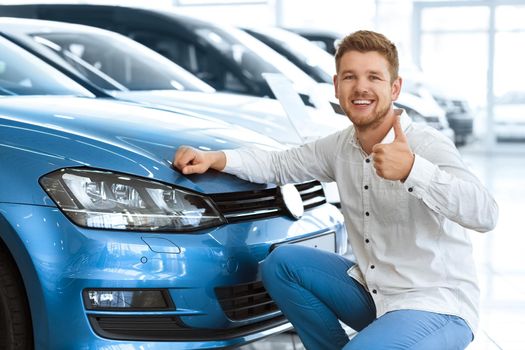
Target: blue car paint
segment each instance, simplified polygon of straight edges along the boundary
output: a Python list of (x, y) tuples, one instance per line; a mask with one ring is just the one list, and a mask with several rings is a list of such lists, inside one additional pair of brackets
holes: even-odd
[[(0, 134), (3, 146), (10, 151), (1, 153), (8, 157), (16, 153), (25, 162), (19, 162), (15, 168), (4, 169), (0, 177), (4, 181), (18, 181), (26, 187), (34, 177), (35, 163), (42, 162), (42, 170), (36, 175), (41, 176), (60, 167), (85, 166), (130, 173), (171, 183), (180, 182), (184, 187), (201, 192), (212, 193), (265, 188), (266, 185), (252, 184), (229, 175), (216, 173), (199, 176), (185, 177), (173, 170), (169, 163), (179, 145), (185, 144), (206, 149), (237, 148), (240, 143), (253, 146), (280, 147), (277, 143), (248, 130), (222, 123), (214, 123), (194, 117), (138, 107), (134, 104), (99, 99), (63, 97), (22, 97), (1, 98), (0, 105), (3, 125)], [(31, 190), (20, 193), (13, 185), (0, 193), (0, 201), (43, 204), (50, 203), (45, 199), (40, 197), (36, 200), (32, 198), (40, 187), (34, 180)], [(228, 183), (219, 180), (228, 177)]]
[(252, 184), (229, 175), (216, 172), (186, 177), (173, 170), (169, 163), (178, 144), (186, 144), (205, 149), (234, 148), (245, 145), (270, 148), (278, 146), (250, 131), (181, 114), (177, 115), (128, 103), (89, 98), (47, 97), (7, 97), (0, 100), (0, 163), (13, 165), (1, 167), (0, 180), (4, 186), (0, 194), (0, 238), (5, 242), (21, 271), (28, 296), (33, 320), (35, 347), (41, 349), (199, 349), (239, 345), (289, 328), (289, 324), (257, 333), (224, 340), (181, 342), (124, 341), (105, 339), (95, 334), (88, 321), (88, 314), (124, 314), (120, 312), (86, 311), (82, 301), (82, 291), (86, 288), (167, 288), (177, 307), (175, 311), (148, 314), (179, 315), (187, 325), (202, 328), (232, 327), (235, 323), (227, 319), (214, 296), (213, 287), (257, 280), (258, 263), (268, 254), (271, 244), (331, 231), (336, 231), (339, 253), (346, 247), (346, 234), (340, 212), (333, 206), (326, 204), (307, 211), (299, 221), (281, 217), (230, 224), (194, 233), (183, 234), (96, 230), (80, 228), (71, 223), (53, 203), (38, 183), (39, 178), (49, 172), (66, 167), (86, 166), (145, 177), (204, 193), (232, 192), (267, 188), (275, 185)]

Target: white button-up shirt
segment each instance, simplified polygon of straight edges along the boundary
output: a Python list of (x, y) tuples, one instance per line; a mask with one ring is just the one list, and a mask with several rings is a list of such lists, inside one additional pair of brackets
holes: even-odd
[[(376, 174), (371, 157), (367, 156), (358, 143), (353, 126), (334, 134), (294, 149), (272, 152), (254, 149), (225, 150), (227, 161), (224, 171), (254, 182), (284, 184), (317, 179), (324, 182), (337, 182), (350, 243), (357, 263), (347, 272), (369, 290), (375, 303), (378, 317), (390, 311), (404, 309), (413, 309), (459, 316), (464, 319), (473, 331), (477, 328), (479, 294), (470, 238), (465, 228), (483, 232), (493, 229), (497, 220), (498, 210), (496, 202), (473, 174), (468, 170), (452, 142), (436, 130), (424, 125), (412, 123), (404, 111), (401, 116), (401, 124), (416, 159), (406, 182), (385, 180)], [(395, 139), (392, 128), (381, 143), (390, 143)]]

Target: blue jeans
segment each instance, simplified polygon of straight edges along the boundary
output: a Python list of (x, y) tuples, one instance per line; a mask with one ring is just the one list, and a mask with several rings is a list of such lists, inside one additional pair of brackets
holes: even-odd
[[(336, 349), (355, 350), (409, 349), (414, 350), (442, 350), (465, 349), (472, 340), (472, 332), (463, 319), (454, 316), (415, 310), (401, 310), (389, 312), (377, 319), (372, 297), (364, 287), (346, 273), (354, 263), (336, 254), (296, 245), (284, 245), (275, 249), (262, 263), (262, 279), (267, 290), (285, 315), (293, 325), (306, 348), (310, 350)], [(359, 332), (355, 337), (350, 341), (338, 320)]]

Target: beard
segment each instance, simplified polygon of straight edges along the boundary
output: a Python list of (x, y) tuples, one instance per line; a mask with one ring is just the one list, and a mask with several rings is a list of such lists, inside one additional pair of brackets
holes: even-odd
[(355, 127), (362, 131), (369, 129), (374, 129), (381, 125), (386, 116), (387, 116), (390, 109), (389, 104), (382, 107), (378, 106), (377, 110), (373, 111), (369, 117), (359, 119), (354, 122), (352, 119), (356, 119), (349, 116), (350, 119), (353, 123)]

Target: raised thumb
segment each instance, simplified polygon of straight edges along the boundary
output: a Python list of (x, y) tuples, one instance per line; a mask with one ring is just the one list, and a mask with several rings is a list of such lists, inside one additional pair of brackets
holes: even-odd
[(399, 115), (395, 120), (393, 125), (395, 136), (395, 141), (403, 142), (407, 142), (407, 139), (405, 134), (402, 128), (400, 121), (401, 117)]

